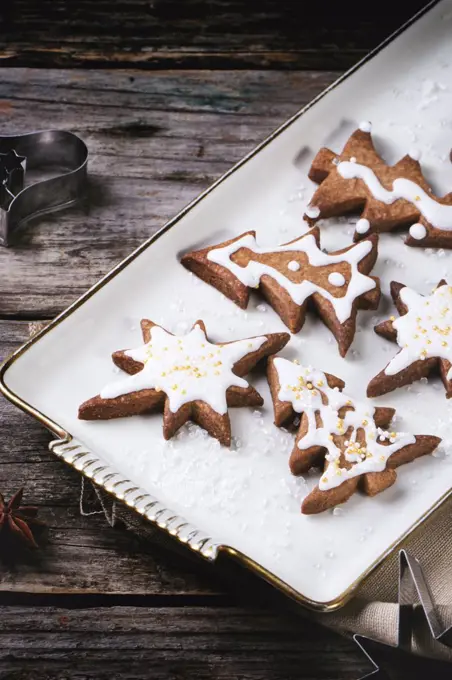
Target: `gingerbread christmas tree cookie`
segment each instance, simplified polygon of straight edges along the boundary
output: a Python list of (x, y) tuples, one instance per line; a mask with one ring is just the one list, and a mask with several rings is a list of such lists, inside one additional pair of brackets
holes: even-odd
[(391, 282), (391, 293), (400, 318), (392, 317), (376, 326), (375, 331), (380, 335), (397, 343), (400, 350), (384, 369), (370, 381), (367, 391), (368, 396), (375, 397), (386, 393), (427, 376), (432, 372), (439, 372), (445, 388), (447, 398), (452, 397), (452, 288), (443, 279), (430, 295), (423, 296), (412, 289), (397, 282)]
[(377, 236), (373, 235), (361, 243), (328, 254), (320, 249), (320, 235), (317, 227), (302, 236), (286, 244), (271, 248), (263, 248), (257, 244), (254, 231), (247, 232), (226, 242), (184, 255), (181, 261), (184, 266), (205, 281), (215, 287), (244, 310), (248, 305), (250, 290), (258, 288), (293, 333), (297, 333), (304, 324), (308, 302), (312, 302), (320, 317), (336, 338), (341, 355), (345, 356), (354, 336), (358, 309), (377, 309), (380, 297), (379, 278), (369, 276), (377, 257)]
[(394, 409), (374, 406), (368, 403), (360, 404), (342, 392), (345, 383), (333, 375), (277, 357), (271, 357), (268, 366), (268, 377), (274, 405), (275, 423), (279, 427), (291, 423), (298, 413), (301, 417), (294, 448), (290, 460), (290, 468), (293, 474), (298, 475), (306, 472), (313, 467), (323, 466), (323, 473), (318, 484), (303, 501), (301, 510), (305, 514), (316, 514), (346, 501), (358, 489), (371, 496), (375, 495), (395, 483), (397, 476), (395, 468), (434, 451), (441, 441), (437, 436), (414, 435), (387, 430), (394, 415)]
[(406, 245), (452, 248), (452, 192), (441, 198), (434, 195), (422, 173), (417, 151), (412, 151), (393, 166), (388, 166), (375, 150), (372, 139), (370, 123), (361, 123), (360, 128), (351, 135), (340, 154), (336, 154), (327, 148), (322, 148), (314, 159), (309, 174), (311, 179), (320, 185), (314, 194), (304, 216), (311, 225), (320, 218), (344, 215), (351, 212), (362, 213), (356, 225), (355, 241), (374, 232), (386, 232), (402, 227), (410, 228), (405, 241)]
[(175, 336), (147, 319), (141, 322), (144, 344), (136, 349), (114, 352), (113, 362), (130, 376), (107, 385), (100, 394), (82, 404), (79, 410), (79, 418), (84, 420), (111, 419), (154, 411), (163, 411), (163, 431), (165, 439), (170, 439), (187, 420), (195, 422), (226, 446), (231, 444), (231, 430), (227, 407), (236, 406), (262, 406), (263, 398), (242, 377), (252, 370), (260, 360), (280, 350), (288, 341), (290, 336), (286, 333), (276, 333), (220, 344), (213, 343), (207, 339), (204, 323), (198, 320), (189, 333), (183, 336)]

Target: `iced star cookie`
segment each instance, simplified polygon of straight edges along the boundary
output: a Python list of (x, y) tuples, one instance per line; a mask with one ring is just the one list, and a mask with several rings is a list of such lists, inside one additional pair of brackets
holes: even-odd
[(181, 260), (183, 265), (202, 279), (216, 288), (244, 310), (248, 305), (250, 290), (258, 288), (291, 331), (296, 334), (304, 324), (308, 302), (312, 302), (319, 316), (336, 338), (341, 356), (345, 355), (354, 338), (358, 309), (376, 309), (380, 299), (379, 279), (368, 275), (376, 261), (378, 249), (378, 238), (375, 234), (362, 242), (334, 252), (326, 253), (320, 249), (320, 234), (317, 227), (298, 238), (281, 246), (263, 248), (257, 244), (254, 231), (247, 232), (231, 240), (184, 255)]
[(314, 194), (306, 211), (305, 218), (311, 224), (322, 218), (343, 215), (354, 212), (362, 215), (356, 225), (355, 241), (374, 232), (388, 232), (400, 227), (410, 227), (405, 243), (412, 246), (452, 248), (452, 192), (441, 198), (434, 195), (422, 173), (418, 152), (414, 149), (393, 166), (388, 166), (376, 152), (371, 135), (371, 123), (365, 122), (351, 135), (340, 154), (336, 154), (328, 148), (322, 148), (314, 159), (309, 174), (311, 179), (320, 185)]
[(367, 391), (368, 397), (376, 397), (413, 382), (429, 375), (432, 371), (439, 372), (445, 388), (447, 398), (452, 397), (452, 288), (443, 279), (431, 294), (425, 297), (408, 287), (396, 282), (391, 282), (391, 294), (400, 317), (393, 317), (375, 326), (376, 333), (397, 343), (400, 350), (384, 369), (370, 381)]
[(323, 466), (323, 473), (318, 484), (303, 501), (301, 509), (303, 514), (316, 514), (347, 501), (357, 489), (372, 497), (394, 484), (397, 478), (395, 468), (434, 451), (441, 441), (438, 437), (387, 431), (395, 412), (393, 408), (375, 407), (369, 403), (359, 403), (342, 392), (344, 385), (343, 381), (334, 376), (280, 357), (271, 357), (268, 366), (268, 377), (274, 406), (275, 424), (280, 427), (290, 424), (299, 413), (301, 418), (289, 464), (293, 474), (300, 475), (315, 467)]
[(189, 333), (183, 336), (175, 336), (147, 319), (141, 322), (144, 344), (136, 349), (114, 352), (113, 362), (130, 376), (107, 385), (99, 395), (83, 403), (79, 409), (79, 418), (85, 420), (111, 419), (154, 411), (163, 411), (163, 432), (165, 439), (170, 439), (186, 421), (191, 420), (199, 425), (224, 445), (229, 446), (231, 442), (231, 429), (227, 407), (242, 406), (262, 406), (263, 398), (242, 377), (251, 371), (261, 359), (279, 351), (288, 341), (290, 337), (288, 333), (273, 333), (247, 339), (218, 344), (208, 341), (203, 321), (197, 321)]

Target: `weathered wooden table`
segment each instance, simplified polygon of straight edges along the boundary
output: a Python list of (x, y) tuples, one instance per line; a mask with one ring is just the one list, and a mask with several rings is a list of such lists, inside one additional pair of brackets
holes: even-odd
[[(341, 4), (341, 16), (315, 5), (303, 16), (297, 1), (261, 0), (258, 11), (238, 0), (174, 0), (147, 2), (20, 0), (0, 9), (0, 132), (8, 133), (55, 127), (76, 131), (86, 142), (90, 151), (89, 200), (77, 208), (29, 223), (14, 249), (0, 249), (0, 355), (4, 357), (28, 337), (30, 321), (51, 319), (276, 127), (424, 3), (412, 0), (410, 9), (394, 4), (389, 14), (361, 6), (359, 15)], [(7, 495), (25, 484), (27, 501), (40, 505), (40, 513), (50, 526), (49, 544), (37, 559), (9, 570), (0, 566), (0, 677), (10, 679), (155, 678), (170, 679), (203, 678), (286, 680), (298, 678), (358, 678), (368, 667), (352, 642), (304, 620), (257, 605), (255, 600), (228, 593), (216, 577), (151, 540), (142, 542), (129, 532), (111, 529), (102, 516), (82, 517), (79, 509), (80, 477), (46, 451), (50, 436), (40, 426), (1, 399), (0, 489)]]

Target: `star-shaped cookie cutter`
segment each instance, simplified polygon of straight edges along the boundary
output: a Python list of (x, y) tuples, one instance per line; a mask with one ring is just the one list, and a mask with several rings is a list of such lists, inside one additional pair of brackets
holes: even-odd
[[(408, 653), (413, 651), (412, 647), (415, 618), (415, 604), (419, 601), (423, 611), (433, 639), (448, 647), (452, 647), (452, 625), (445, 628), (438, 609), (434, 601), (421, 567), (419, 561), (402, 549), (399, 554), (399, 581), (398, 604), (398, 628), (397, 643), (392, 649)], [(361, 677), (360, 680), (371, 678), (375, 680), (390, 680), (388, 674), (379, 665), (374, 658), (376, 649), (380, 646), (385, 647), (389, 646), (372, 638), (355, 634), (354, 640), (375, 668), (372, 672)]]
[[(13, 234), (19, 226), (35, 216), (72, 205), (82, 196), (86, 183), (88, 155), (88, 150), (84, 142), (73, 133), (62, 130), (49, 130), (10, 136), (0, 136), (0, 245), (10, 246)], [(44, 170), (51, 167), (53, 173), (57, 167), (60, 173), (40, 181), (36, 181), (25, 187), (25, 173), (31, 170)]]

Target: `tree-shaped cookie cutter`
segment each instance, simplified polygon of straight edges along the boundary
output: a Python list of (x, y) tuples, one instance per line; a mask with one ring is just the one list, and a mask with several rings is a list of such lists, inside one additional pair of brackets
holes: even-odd
[[(49, 130), (10, 136), (0, 136), (0, 245), (7, 246), (11, 244), (12, 235), (18, 227), (33, 217), (69, 206), (79, 200), (83, 193), (86, 183), (88, 155), (88, 150), (84, 142), (73, 133), (62, 130)], [(25, 174), (30, 170), (44, 170), (47, 168), (58, 169), (58, 174), (25, 186)]]
[[(397, 644), (393, 648), (409, 653), (413, 651), (412, 647), (415, 618), (415, 605), (419, 602), (422, 608), (432, 636), (437, 641), (448, 647), (452, 647), (452, 626), (444, 628), (443, 622), (434, 601), (421, 567), (419, 561), (402, 549), (399, 554), (399, 581), (398, 604), (398, 627)], [(387, 673), (380, 667), (373, 656), (373, 647), (381, 643), (377, 640), (356, 634), (353, 638), (375, 668), (372, 672), (361, 677), (360, 680), (371, 678), (375, 680), (389, 680)]]

